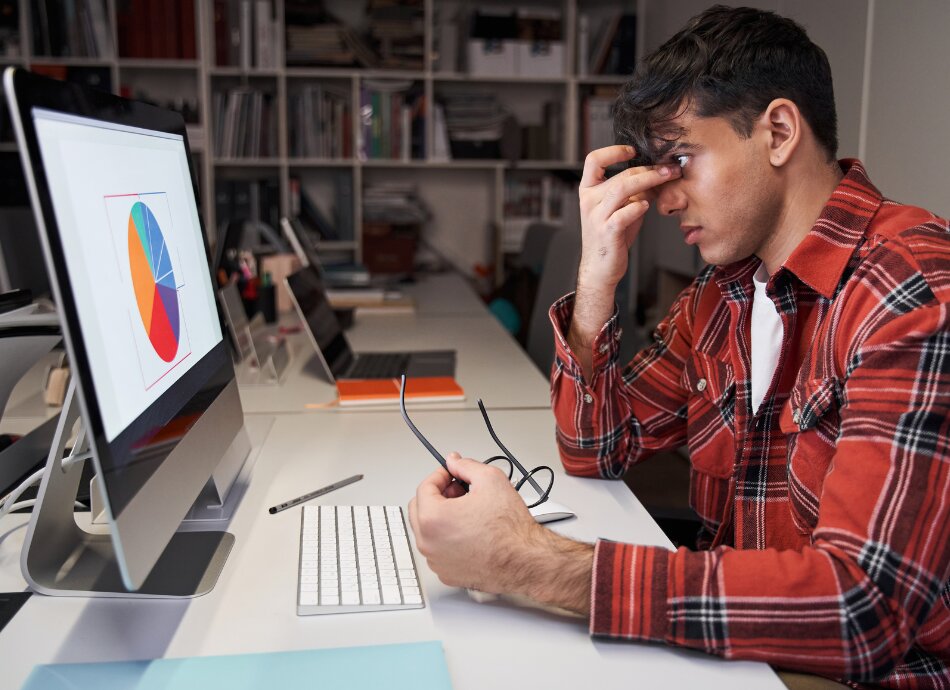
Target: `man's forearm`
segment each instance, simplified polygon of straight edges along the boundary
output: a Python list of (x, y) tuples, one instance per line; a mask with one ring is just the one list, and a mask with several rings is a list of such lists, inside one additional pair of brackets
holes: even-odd
[(538, 529), (531, 537), (528, 547), (521, 555), (518, 582), (512, 583), (514, 591), (543, 604), (553, 606), (586, 616), (590, 614), (591, 583), (594, 545), (574, 541), (547, 529)]
[(585, 380), (590, 381), (593, 369), (593, 341), (614, 312), (615, 288), (602, 287), (588, 288), (579, 280), (576, 292), (573, 313), (567, 337), (568, 344), (582, 368)]

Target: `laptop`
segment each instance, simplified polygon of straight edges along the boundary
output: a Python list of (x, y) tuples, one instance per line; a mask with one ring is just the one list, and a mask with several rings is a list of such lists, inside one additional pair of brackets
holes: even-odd
[(311, 266), (299, 270), (284, 279), (295, 308), (316, 350), (318, 357), (331, 381), (351, 379), (385, 379), (396, 378), (404, 374), (411, 377), (454, 377), (456, 353), (450, 350), (431, 351), (355, 353), (346, 338), (327, 297), (325, 288), (316, 270)]

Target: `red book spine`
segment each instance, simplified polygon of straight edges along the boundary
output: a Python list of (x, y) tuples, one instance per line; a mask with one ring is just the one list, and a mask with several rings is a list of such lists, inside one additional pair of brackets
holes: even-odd
[(197, 55), (196, 44), (196, 30), (197, 20), (194, 0), (181, 0), (180, 15), (180, 32), (181, 50), (180, 55), (183, 59), (192, 60), (196, 59)]

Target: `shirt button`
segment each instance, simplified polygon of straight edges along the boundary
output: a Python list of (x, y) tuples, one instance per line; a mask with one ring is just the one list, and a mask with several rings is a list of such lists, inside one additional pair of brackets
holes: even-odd
[(800, 424), (801, 422), (801, 415), (799, 410), (795, 409), (794, 411), (793, 409), (792, 419), (795, 424)]
[(585, 393), (583, 398), (585, 403), (589, 404), (593, 402), (593, 398), (591, 394), (587, 393)]
[(697, 382), (696, 388), (698, 392), (702, 392), (706, 389), (707, 385), (707, 380), (703, 378)]
[(599, 352), (602, 354), (606, 353), (610, 346), (606, 343), (602, 343), (599, 348)]

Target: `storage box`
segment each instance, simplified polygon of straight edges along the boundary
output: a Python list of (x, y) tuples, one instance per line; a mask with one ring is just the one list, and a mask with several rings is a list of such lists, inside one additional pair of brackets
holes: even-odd
[(418, 234), (418, 226), (412, 225), (403, 226), (386, 223), (369, 223), (364, 223), (363, 230), (362, 262), (372, 274), (412, 274)]
[(564, 52), (564, 43), (559, 41), (544, 41), (534, 40), (530, 41), (518, 40), (515, 47), (517, 73), (521, 76), (540, 78), (560, 78), (565, 75)]
[(507, 39), (483, 38), (470, 38), (467, 43), (467, 72), (473, 76), (486, 77), (498, 77), (513, 76), (517, 74), (517, 66), (515, 41)]

